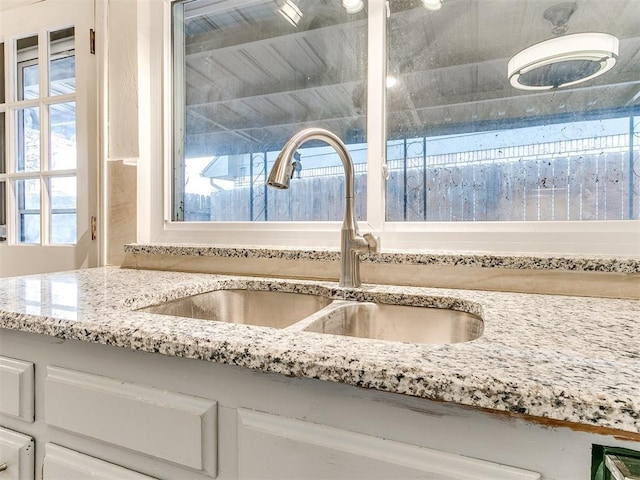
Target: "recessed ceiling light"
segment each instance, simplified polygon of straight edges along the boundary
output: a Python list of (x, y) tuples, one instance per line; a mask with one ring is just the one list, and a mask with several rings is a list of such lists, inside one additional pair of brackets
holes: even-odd
[(436, 11), (441, 9), (442, 7), (442, 0), (422, 0), (425, 8), (429, 10)]
[(352, 14), (352, 13), (356, 13), (362, 10), (364, 6), (364, 4), (363, 0), (343, 0), (342, 3), (343, 7), (345, 8), (346, 12)]
[(529, 90), (546, 90), (571, 86), (589, 80), (605, 73), (615, 65), (618, 55), (619, 41), (615, 36), (603, 33), (579, 33), (554, 38), (531, 46), (517, 54), (508, 62), (508, 77), (511, 85), (518, 89)]

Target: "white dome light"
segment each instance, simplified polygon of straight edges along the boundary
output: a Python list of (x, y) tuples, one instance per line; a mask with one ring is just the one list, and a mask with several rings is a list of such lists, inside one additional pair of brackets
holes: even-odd
[(428, 9), (429, 10), (436, 11), (441, 9), (442, 7), (442, 0), (423, 0), (424, 7)]
[(589, 80), (605, 73), (615, 65), (618, 56), (619, 40), (614, 36), (603, 33), (579, 33), (554, 38), (531, 46), (517, 54), (508, 62), (508, 78), (513, 87), (525, 90), (549, 90), (555, 88), (568, 87)]
[(363, 0), (343, 0), (342, 4), (346, 11), (348, 13), (353, 14), (351, 13), (356, 13), (362, 10), (364, 6), (364, 4)]

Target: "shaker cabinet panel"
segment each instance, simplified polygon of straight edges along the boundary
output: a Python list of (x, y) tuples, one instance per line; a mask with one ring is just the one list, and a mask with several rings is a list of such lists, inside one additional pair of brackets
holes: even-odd
[(122, 447), (201, 472), (212, 477), (216, 477), (217, 448), (216, 441), (217, 405), (215, 401), (115, 379), (61, 368), (48, 366), (45, 384), (45, 421), (48, 425)]
[(34, 480), (34, 441), (30, 436), (24, 435), (4, 428), (0, 428), (0, 470), (0, 478), (3, 480)]
[(34, 367), (33, 363), (0, 356), (0, 415), (6, 415), (22, 419), (28, 422), (34, 422)]
[(45, 448), (46, 452), (44, 460), (43, 473), (43, 480), (153, 480), (152, 477), (147, 476), (119, 466), (52, 444), (47, 444)]
[(468, 480), (537, 480), (542, 477), (536, 473), (480, 460), (344, 430), (337, 428), (249, 410), (238, 410), (238, 470), (240, 479), (297, 479), (307, 477), (345, 479), (389, 479)]

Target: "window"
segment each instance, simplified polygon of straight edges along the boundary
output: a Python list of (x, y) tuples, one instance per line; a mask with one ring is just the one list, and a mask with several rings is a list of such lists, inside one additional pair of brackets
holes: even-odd
[[(396, 80), (394, 86), (387, 91), (388, 167), (386, 218), (390, 221), (539, 221), (624, 220), (640, 218), (640, 172), (634, 170), (634, 141), (638, 104), (628, 96), (640, 92), (639, 82), (628, 83), (630, 71), (638, 72), (638, 62), (630, 63), (629, 49), (640, 40), (634, 26), (640, 18), (637, 13), (625, 16), (632, 2), (617, 0), (606, 2), (583, 1), (574, 3), (529, 2), (531, 9), (523, 2), (450, 0), (435, 12), (415, 3), (391, 2), (392, 13), (388, 23), (388, 75)], [(603, 76), (568, 88), (521, 91), (509, 83), (507, 61), (525, 48), (548, 39), (560, 39), (578, 32), (608, 32), (621, 41), (618, 64)], [(561, 70), (543, 73), (553, 85), (553, 76), (569, 75), (568, 68), (589, 69), (589, 62), (581, 59), (573, 66), (566, 61)], [(560, 32), (554, 23), (562, 23)]]
[[(640, 77), (638, 14), (634, 0), (560, 2), (493, 0), (443, 0), (439, 9), (430, 9), (434, 1), (368, 0), (358, 12), (348, 11), (339, 0), (248, 1), (244, 2), (193, 0), (172, 2), (172, 133), (171, 202), (155, 240), (211, 240), (226, 243), (254, 243), (331, 244), (323, 220), (341, 220), (343, 174), (336, 157), (324, 144), (303, 144), (290, 192), (270, 191), (264, 185), (265, 176), (283, 143), (295, 132), (309, 125), (328, 128), (343, 139), (355, 160), (359, 220), (382, 234), (384, 246), (582, 253), (639, 253), (640, 185), (639, 151)], [(603, 75), (567, 86), (558, 86), (591, 74), (596, 63), (579, 58), (521, 76), (536, 89), (525, 90), (509, 81), (509, 60), (528, 47), (547, 40), (588, 32), (606, 32), (619, 40), (615, 66)], [(597, 234), (590, 245), (589, 232)]]
[[(13, 244), (43, 244), (50, 245), (75, 244), (77, 239), (76, 134), (75, 107), (75, 36), (73, 26), (49, 32), (45, 36), (33, 35), (17, 39), (13, 42), (15, 65), (15, 99), (6, 111), (0, 111), (0, 232), (0, 243), (9, 241)], [(7, 166), (6, 157), (7, 147), (5, 126), (8, 115), (13, 115), (15, 161)], [(48, 59), (47, 86), (41, 90), (40, 57)], [(11, 214), (8, 205), (14, 205), (15, 220), (8, 222), (6, 217)], [(0, 103), (5, 103), (5, 93), (2, 87)], [(4, 60), (5, 43), (0, 46)], [(7, 226), (13, 226), (13, 233)], [(4, 70), (2, 76), (4, 88)]]
[(22, 2), (14, 8), (2, 9), (0, 16), (0, 277), (91, 267), (99, 263), (100, 243), (90, 228), (98, 213), (98, 155), (100, 147), (97, 135), (99, 123), (98, 110), (104, 106), (97, 101), (99, 91), (105, 86), (97, 80), (102, 63), (100, 48), (92, 54), (92, 35), (95, 19), (103, 18), (100, 2), (82, 1), (70, 3), (65, 0), (48, 0), (33, 2)]
[(341, 220), (343, 213), (341, 162), (333, 150), (322, 144), (309, 144), (300, 149), (294, 183), (288, 192), (275, 192), (266, 188), (266, 177), (282, 145), (298, 130), (307, 126), (320, 126), (336, 133), (347, 143), (356, 163), (359, 191), (358, 217), (366, 219), (366, 94), (367, 19), (365, 10), (351, 14), (337, 1), (308, 1), (301, 12), (293, 1), (281, 7), (274, 1), (222, 2), (223, 6), (204, 1), (174, 3), (174, 97), (176, 117), (176, 145), (174, 165), (174, 200), (173, 221), (284, 221)]

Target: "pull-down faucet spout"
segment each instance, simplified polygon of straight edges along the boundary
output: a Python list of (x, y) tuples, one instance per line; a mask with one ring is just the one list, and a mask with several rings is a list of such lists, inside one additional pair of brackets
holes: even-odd
[(344, 143), (334, 134), (328, 130), (317, 128), (309, 128), (296, 133), (284, 146), (277, 158), (268, 176), (267, 185), (274, 188), (287, 189), (294, 170), (293, 156), (303, 143), (310, 140), (322, 140), (334, 148), (338, 154), (343, 164), (345, 175), (345, 212), (341, 232), (341, 267), (340, 286), (349, 287), (359, 287), (361, 283), (359, 269), (359, 252), (367, 252), (378, 253), (380, 244), (379, 239), (368, 233), (360, 235), (355, 217), (354, 200), (354, 168), (352, 159)]

